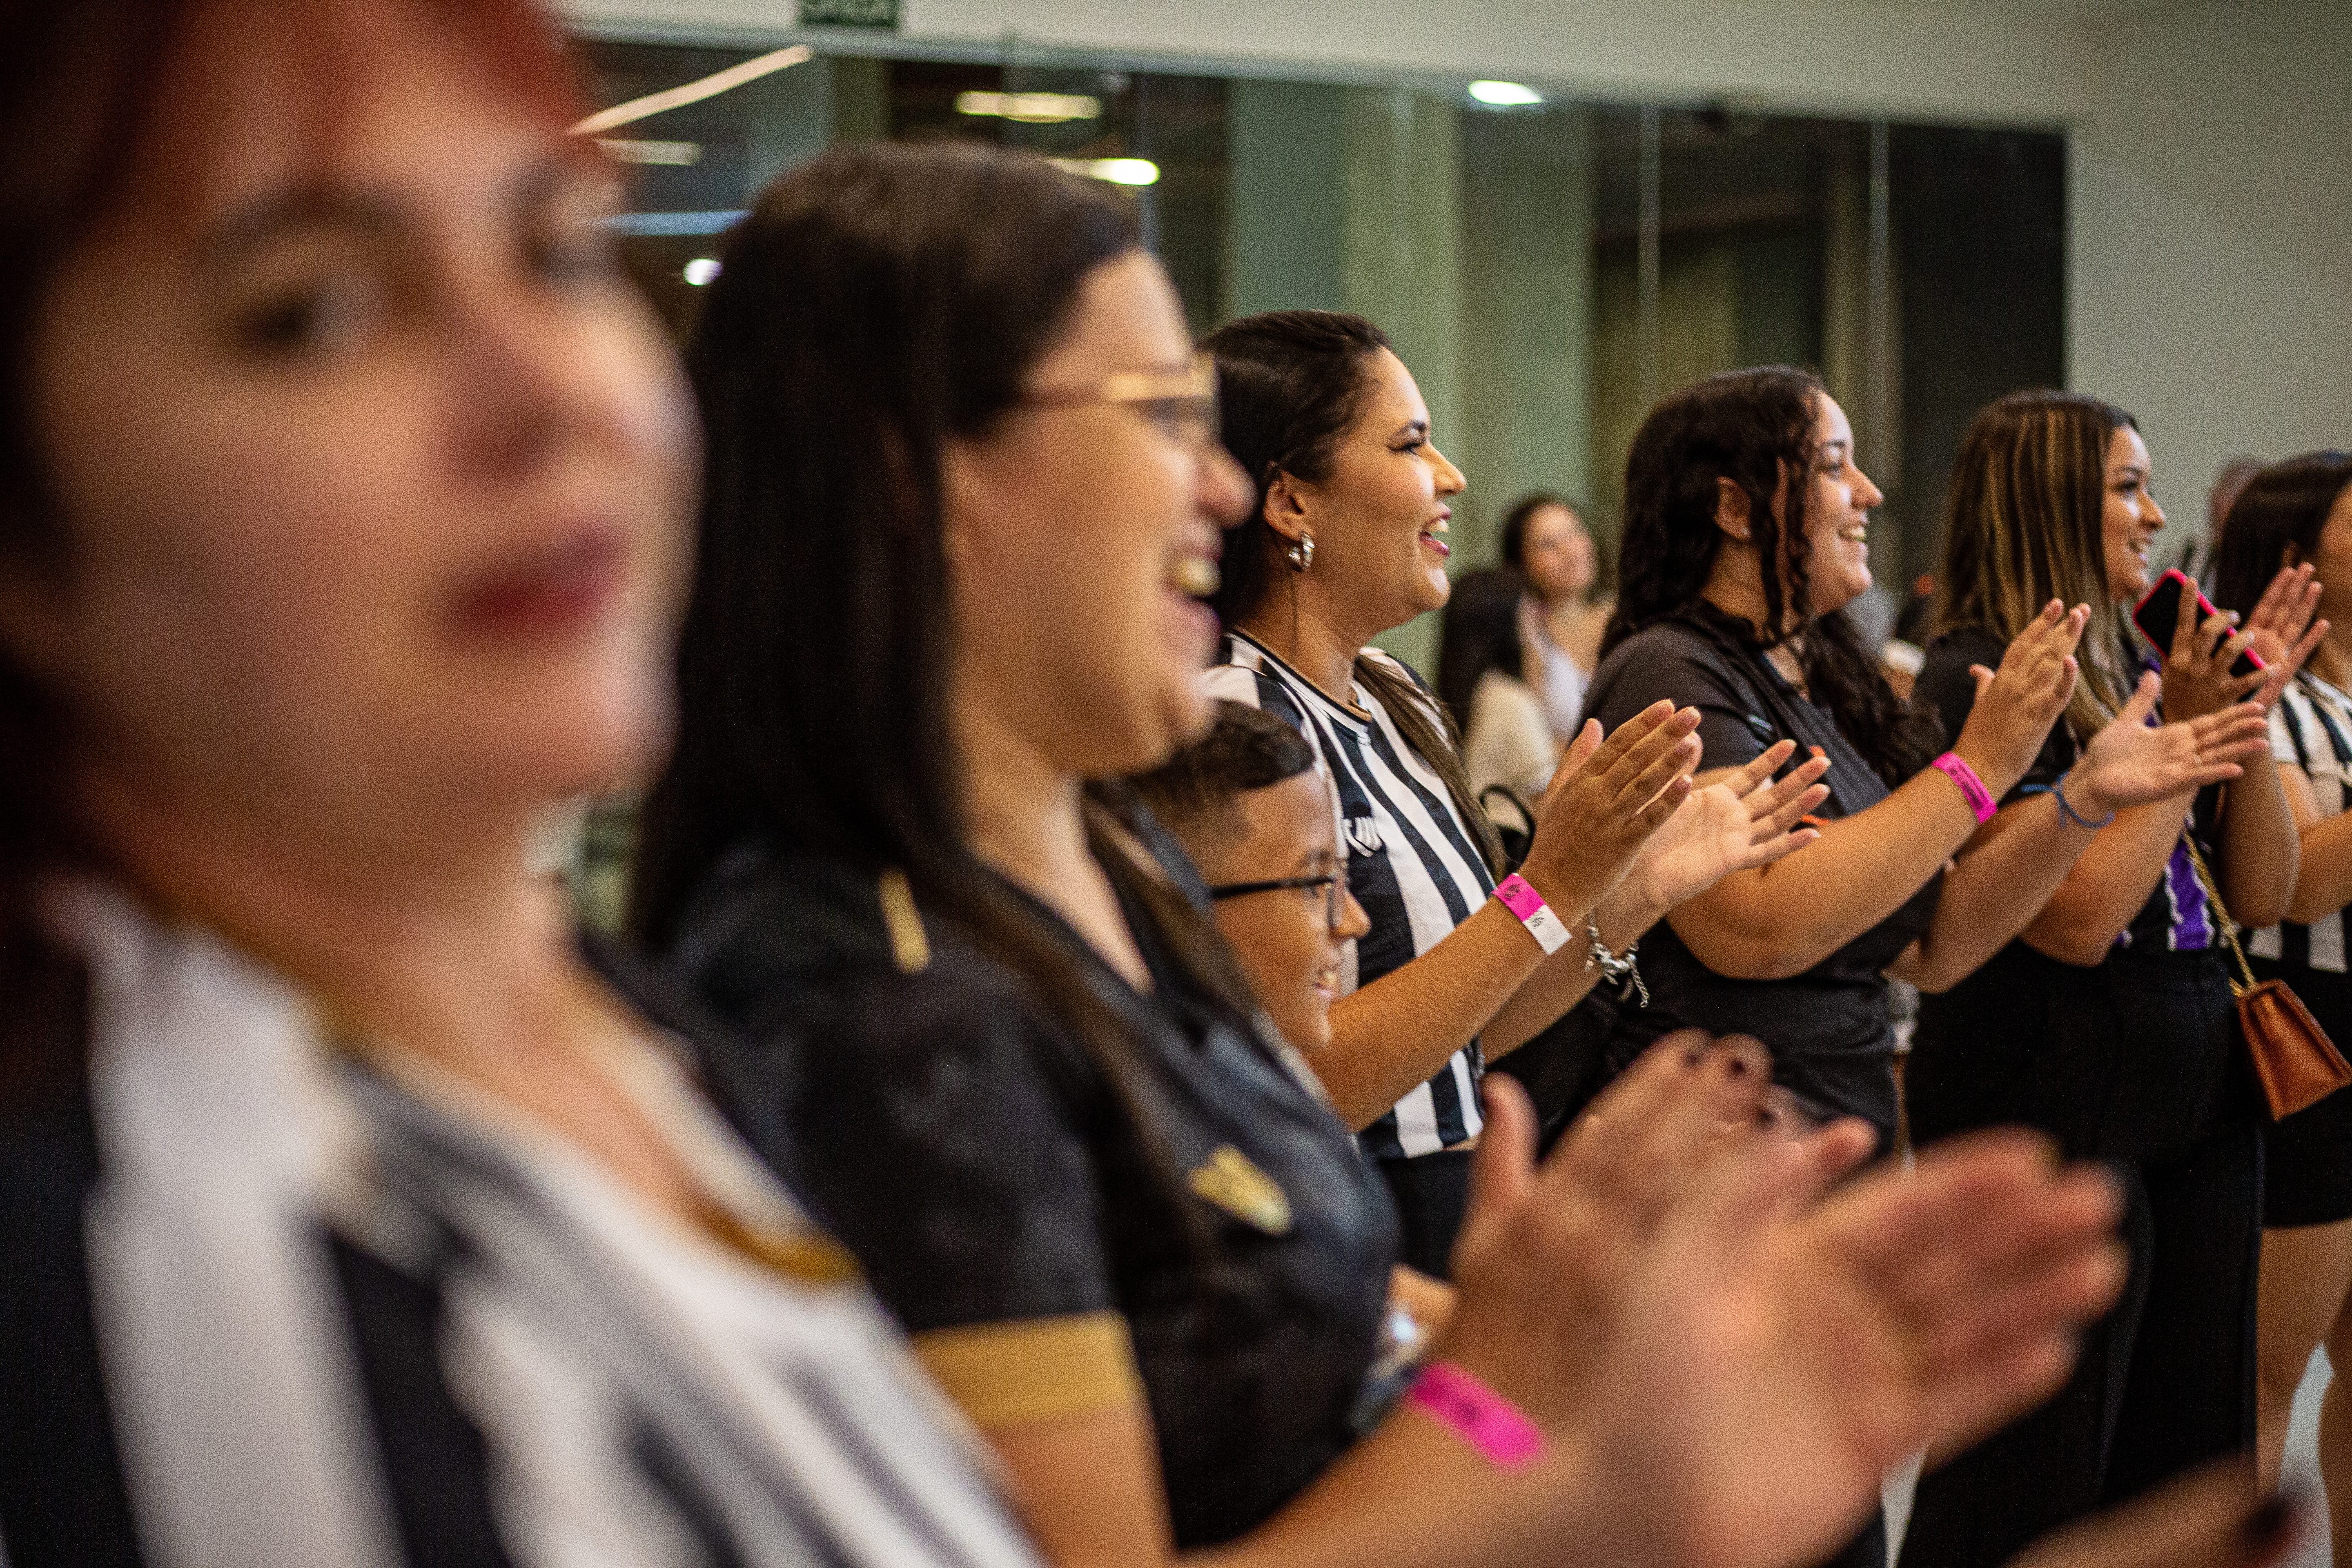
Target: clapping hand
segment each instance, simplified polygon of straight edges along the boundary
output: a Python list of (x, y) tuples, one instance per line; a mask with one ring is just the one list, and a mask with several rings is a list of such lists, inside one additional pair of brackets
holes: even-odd
[(2250, 649), (2265, 665), (2264, 679), (2251, 699), (2267, 714), (2284, 689), (2329, 632), (2329, 622), (2315, 617), (2323, 589), (2310, 563), (2282, 570), (2271, 583), (2243, 627)]
[(1521, 872), (1552, 907), (1573, 925), (1596, 907), (1622, 880), (1645, 843), (1685, 801), (1699, 754), (1696, 711), (1660, 701), (1625, 722), (1603, 741), (1598, 721), (1590, 720), (1569, 748), (1536, 810), (1535, 832)]
[(1952, 747), (1968, 763), (1997, 799), (2024, 775), (2073, 694), (2079, 670), (2074, 654), (2088, 619), (2088, 608), (2079, 605), (2069, 611), (2055, 598), (2007, 647), (1998, 670), (1972, 665), (1969, 670), (1977, 688), (1975, 702)]
[(1829, 768), (1828, 759), (1817, 753), (1780, 781), (1772, 777), (1794, 752), (1795, 742), (1783, 739), (1748, 763), (1705, 788), (1694, 791), (1649, 840), (1636, 858), (1628, 881), (1652, 920), (1703, 892), (1732, 872), (1765, 866), (1817, 839), (1818, 830), (1799, 823), (1830, 794), (1820, 781)]
[(2121, 1205), (2110, 1180), (2092, 1169), (2061, 1170), (2039, 1139), (2008, 1131), (1957, 1140), (1922, 1153), (1913, 1173), (1886, 1167), (1822, 1195), (1870, 1146), (1868, 1130), (1849, 1121), (1794, 1138), (1763, 1131), (1716, 1139), (1676, 1192), (1609, 1302), (1609, 1343), (1583, 1404), (1582, 1431), (1606, 1470), (1599, 1484), (1619, 1502), (1617, 1554), (1681, 1568), (1784, 1568), (1820, 1557), (1853, 1531), (1877, 1498), (1880, 1476), (1934, 1434), (1981, 1435), (2047, 1395), (2068, 1373), (2078, 1328), (2106, 1309), (2123, 1282), (2124, 1257), (2111, 1236)]
[(2242, 702), (2190, 721), (2152, 726), (2147, 723), (2162, 686), (2158, 677), (2150, 671), (2116, 717), (2095, 735), (2061, 787), (2070, 804), (2084, 816), (2103, 817), (2116, 809), (2147, 804), (2239, 777), (2243, 763), (2263, 754), (2268, 748), (2268, 727), (2259, 702)]
[(1486, 1125), (1476, 1156), (1472, 1200), (1450, 1264), (1460, 1290), (1453, 1323), (1435, 1353), (1465, 1364), (1549, 1426), (1560, 1427), (1578, 1414), (1620, 1316), (1622, 1293), (1662, 1221), (1727, 1127), (1752, 1125), (1763, 1109), (1769, 1084), (1769, 1059), (1752, 1040), (1711, 1041), (1695, 1030), (1660, 1040), (1599, 1097), (1539, 1168), (1531, 1165), (1535, 1121), (1525, 1094), (1507, 1078), (1491, 1075), (1485, 1082)]

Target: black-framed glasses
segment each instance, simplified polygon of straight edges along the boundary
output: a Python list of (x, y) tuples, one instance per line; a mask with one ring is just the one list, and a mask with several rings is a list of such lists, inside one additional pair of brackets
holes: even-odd
[(1108, 405), (1131, 405), (1181, 443), (1206, 447), (1221, 438), (1216, 391), (1217, 378), (1213, 355), (1196, 351), (1182, 370), (1162, 369), (1115, 373), (1088, 386), (1044, 390), (1025, 396), (1020, 401), (1026, 406), (1045, 408)]
[(1282, 890), (1320, 890), (1323, 895), (1325, 929), (1335, 935), (1340, 929), (1340, 889), (1344, 877), (1337, 870), (1318, 875), (1213, 886), (1207, 889), (1211, 900), (1222, 901), (1228, 899)]

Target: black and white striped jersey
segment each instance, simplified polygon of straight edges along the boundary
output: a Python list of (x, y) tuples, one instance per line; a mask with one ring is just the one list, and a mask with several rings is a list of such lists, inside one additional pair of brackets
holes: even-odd
[[(1390, 715), (1360, 682), (1350, 688), (1353, 710), (1327, 697), (1276, 655), (1243, 633), (1228, 632), (1202, 680), (1207, 695), (1261, 709), (1298, 728), (1323, 761), (1334, 783), (1350, 890), (1365, 910), (1371, 926), (1342, 963), (1341, 994), (1367, 985), (1433, 948), (1478, 909), (1493, 892), (1493, 878), (1435, 770), (1408, 747)], [(1484, 1062), (1473, 1039), (1438, 1072), (1360, 1134), (1360, 1146), (1371, 1158), (1396, 1159), (1433, 1153), (1475, 1137), (1483, 1124), (1476, 1096)], [(1363, 654), (1411, 677), (1411, 671), (1381, 650), (1368, 647)]]
[(566, 1141), (419, 1061), (335, 1050), (307, 996), (203, 930), (165, 926), (108, 889), (80, 887), (61, 902), (60, 934), (87, 967), (87, 1004), (34, 1042), (51, 1059), (42, 1094), (0, 1089), (0, 1407), (39, 1415), (44, 1442), (0, 1441), (0, 1561), (19, 1568), (107, 1562), (273, 1568), (394, 1568), (426, 1563), (668, 1568), (684, 1563), (1038, 1568), (1034, 1550), (989, 1478), (985, 1458), (846, 1264), (690, 1087), (688, 1061), (649, 1042), (606, 1063), (727, 1218), (709, 1235), (645, 1204)]
[[(2280, 764), (2296, 766), (2305, 774), (2323, 819), (2340, 814), (2347, 805), (2347, 782), (2352, 782), (2352, 696), (2305, 670), (2286, 687), (2270, 718), (2273, 755)], [(2336, 973), (2347, 973), (2344, 913), (2339, 910), (2309, 925), (2284, 923), (2256, 931), (2248, 944), (2250, 952), (2285, 963)]]

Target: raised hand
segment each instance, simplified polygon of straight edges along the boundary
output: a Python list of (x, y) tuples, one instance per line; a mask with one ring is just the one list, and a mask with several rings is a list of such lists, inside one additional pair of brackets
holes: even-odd
[(1818, 754), (1777, 782), (1773, 776), (1793, 753), (1795, 742), (1782, 739), (1746, 766), (1690, 795), (1641, 850), (1627, 879), (1648, 910), (1659, 915), (1701, 893), (1732, 872), (1768, 865), (1819, 837), (1818, 830), (1798, 824), (1830, 794), (1820, 782), (1830, 763)]
[[(2235, 630), (2235, 614), (2217, 613), (2200, 624), (2196, 618), (2197, 595), (2181, 593), (2175, 632), (2162, 668), (2162, 698), (2166, 715), (2172, 720), (2198, 719), (2254, 697), (2269, 683), (2269, 671), (2257, 671), (2240, 677), (2230, 672), (2237, 658), (2254, 644), (2252, 630)], [(2264, 603), (2279, 586), (2275, 581)]]
[(1969, 667), (1978, 689), (1975, 703), (1952, 748), (1969, 763), (1997, 800), (2026, 773), (2072, 696), (2078, 672), (2074, 654), (2088, 619), (2088, 607), (2078, 605), (2069, 612), (2054, 598), (2009, 645), (1997, 670)]
[(1700, 750), (1695, 736), (1699, 713), (1660, 701), (1622, 724), (1603, 741), (1598, 722), (1591, 720), (1569, 749), (1537, 808), (1536, 831), (1521, 873), (1572, 928), (1620, 883), (1643, 845), (1685, 801)]
[(1485, 1080), (1486, 1127), (1476, 1155), (1472, 1200), (1451, 1261), (1459, 1293), (1452, 1320), (1434, 1353), (1465, 1364), (1549, 1426), (1559, 1429), (1576, 1416), (1621, 1316), (1622, 1292), (1687, 1178), (1706, 1161), (1727, 1127), (1750, 1125), (1763, 1109), (1769, 1081), (1769, 1058), (1753, 1041), (1710, 1042), (1694, 1030), (1659, 1041), (1601, 1096), (1538, 1170), (1530, 1164), (1535, 1121), (1523, 1091), (1499, 1074)]
[(1913, 1174), (1885, 1168), (1811, 1204), (1869, 1140), (1845, 1122), (1797, 1141), (1756, 1135), (1718, 1139), (1699, 1172), (1688, 1175), (1612, 1303), (1612, 1341), (1586, 1400), (1580, 1431), (1607, 1470), (1600, 1483), (1622, 1502), (1620, 1552), (1681, 1568), (1784, 1568), (1818, 1558), (1852, 1531), (1875, 1500), (1881, 1474), (1935, 1433), (1980, 1434), (2058, 1386), (2072, 1364), (2074, 1331), (2109, 1305), (2123, 1280), (2124, 1258), (2111, 1234), (2120, 1207), (2111, 1182), (2095, 1171), (2061, 1172), (2042, 1144), (2024, 1133), (1987, 1134), (1926, 1152)]
[(2280, 693), (2327, 634), (2330, 623), (2315, 617), (2322, 590), (2311, 563), (2282, 570), (2270, 584), (2243, 628), (2252, 652), (2265, 663), (2264, 679), (2252, 698), (2266, 713), (2274, 705)]
[(2117, 716), (2094, 736), (2061, 786), (2069, 804), (2081, 815), (2099, 818), (2119, 808), (2151, 803), (2238, 777), (2243, 763), (2268, 752), (2268, 726), (2259, 703), (2244, 702), (2191, 721), (2152, 726), (2147, 723), (2162, 686), (2158, 676), (2148, 672)]

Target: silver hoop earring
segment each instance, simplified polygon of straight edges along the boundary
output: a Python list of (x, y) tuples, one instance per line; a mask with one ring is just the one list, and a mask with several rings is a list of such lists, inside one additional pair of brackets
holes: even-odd
[(1291, 542), (1285, 552), (1293, 572), (1302, 574), (1308, 571), (1314, 558), (1316, 547), (1314, 537), (1310, 534), (1302, 534), (1300, 538)]

